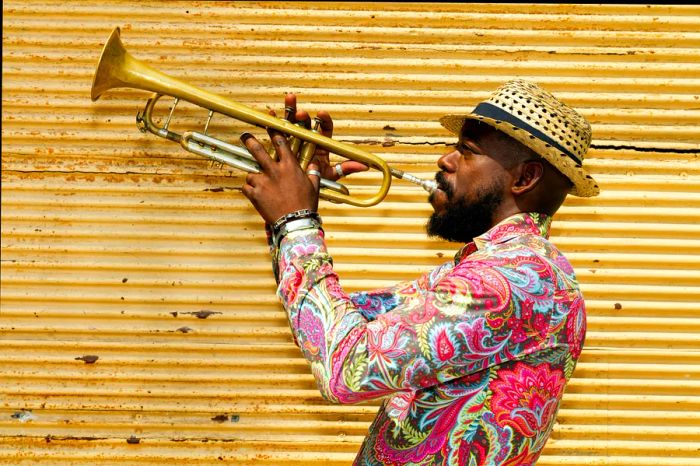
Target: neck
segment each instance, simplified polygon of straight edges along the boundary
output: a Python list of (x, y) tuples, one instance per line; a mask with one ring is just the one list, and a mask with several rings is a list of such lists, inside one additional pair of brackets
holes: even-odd
[(492, 221), (491, 228), (492, 228), (500, 223), (504, 220), (514, 215), (522, 213), (530, 212), (532, 210), (523, 209), (517, 204), (513, 198), (505, 199), (493, 213), (492, 217)]

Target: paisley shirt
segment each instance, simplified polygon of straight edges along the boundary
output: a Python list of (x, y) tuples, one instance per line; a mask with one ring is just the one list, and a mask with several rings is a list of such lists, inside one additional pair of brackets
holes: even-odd
[(416, 280), (380, 290), (346, 294), (341, 287), (325, 245), (322, 229), (295, 231), (283, 239), (278, 250), (273, 252), (279, 283), (278, 294), (286, 310), (294, 338), (308, 361), (322, 395), (331, 402), (350, 404), (383, 397), (383, 403), (354, 463), (358, 465), (532, 465), (537, 460), (553, 427), (566, 381), (570, 378), (582, 348), (586, 325), (584, 301), (569, 261), (547, 240), (551, 218), (544, 215), (531, 213), (512, 216), (462, 248), (453, 261), (444, 264)]

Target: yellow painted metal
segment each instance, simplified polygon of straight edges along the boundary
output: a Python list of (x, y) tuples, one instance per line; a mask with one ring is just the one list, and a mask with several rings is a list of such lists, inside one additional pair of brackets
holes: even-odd
[[(324, 403), (289, 333), (284, 315), (276, 299), (260, 220), (240, 193), (242, 178), (136, 131), (133, 116), (142, 104), (141, 93), (126, 90), (93, 105), (88, 91), (104, 38), (118, 25), (131, 50), (163, 71), (256, 108), (281, 108), (284, 91), (294, 91), (307, 110), (328, 109), (336, 118), (336, 138), (377, 154), (393, 165), (429, 178), (450, 137), (436, 122), (439, 115), (466, 110), (509, 77), (533, 78), (580, 110), (593, 122), (594, 140), (587, 162), (603, 190), (600, 198), (570, 198), (557, 215), (551, 237), (573, 261), (588, 301), (589, 331), (583, 356), (565, 396), (558, 423), (538, 465), (700, 465), (700, 10), (694, 5), (651, 5), (254, 2), (71, 2), (14, 0), (3, 3), (2, 242), (0, 324), (0, 462), (8, 464), (228, 463), (233, 464), (350, 464), (376, 410), (376, 404), (341, 406)], [(420, 189), (395, 180), (386, 201), (367, 210), (324, 203), (321, 208), (336, 266), (348, 290), (379, 287), (412, 277), (451, 257), (456, 246), (426, 238), (422, 227), (430, 210)], [(233, 138), (242, 125), (215, 118), (209, 131)], [(186, 105), (177, 125), (198, 127), (206, 117)], [(359, 175), (351, 188), (369, 193), (372, 175)]]

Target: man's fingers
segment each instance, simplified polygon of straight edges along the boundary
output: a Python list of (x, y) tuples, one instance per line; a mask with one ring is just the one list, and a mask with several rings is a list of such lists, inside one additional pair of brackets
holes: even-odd
[(368, 171), (369, 167), (364, 164), (363, 163), (351, 160), (348, 160), (341, 163), (343, 173), (346, 175), (359, 172)]
[(248, 173), (246, 176), (245, 185), (253, 189), (256, 185), (256, 179), (260, 174), (253, 173)]
[(328, 137), (332, 137), (333, 131), (333, 121), (329, 113), (325, 111), (321, 110), (317, 115), (317, 117), (320, 121), (320, 131), (322, 135)]
[(288, 161), (294, 158), (286, 138), (284, 134), (274, 129), (268, 128), (268, 133), (271, 141), (275, 150), (277, 157), (280, 162), (284, 161)]
[(333, 181), (337, 181), (342, 178), (351, 174), (366, 171), (370, 169), (367, 166), (359, 162), (351, 160), (347, 160), (340, 163), (334, 165), (324, 172), (328, 175), (325, 177)]
[(264, 147), (253, 135), (245, 131), (240, 137), (241, 141), (258, 163), (263, 171), (269, 171), (273, 161)]
[(318, 193), (320, 188), (320, 180), (322, 175), (319, 171), (319, 166), (312, 162), (308, 165), (307, 170), (307, 174), (316, 192)]
[(307, 129), (311, 127), (311, 120), (310, 115), (305, 111), (301, 110), (296, 112), (295, 117), (297, 123), (302, 123), (303, 127)]
[(252, 173), (247, 175), (246, 181), (241, 188), (243, 195), (251, 201), (255, 206), (256, 200), (255, 201), (256, 182), (256, 177), (261, 175)]
[(297, 111), (297, 102), (295, 94), (291, 93), (287, 93), (284, 100), (285, 108), (285, 119), (295, 124), (296, 118), (295, 118)]

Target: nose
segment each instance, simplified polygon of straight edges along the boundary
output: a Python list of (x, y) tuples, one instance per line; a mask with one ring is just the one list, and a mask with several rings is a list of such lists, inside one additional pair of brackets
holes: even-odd
[(456, 157), (460, 153), (456, 150), (454, 150), (444, 155), (438, 160), (437, 164), (440, 169), (446, 172), (454, 172), (456, 168)]

